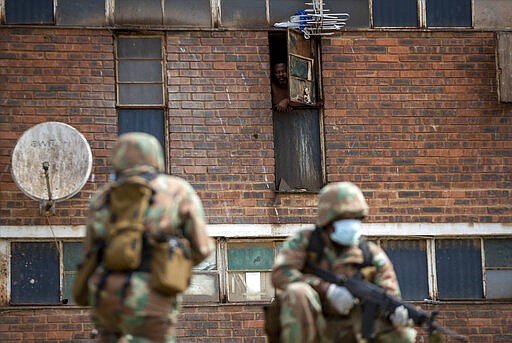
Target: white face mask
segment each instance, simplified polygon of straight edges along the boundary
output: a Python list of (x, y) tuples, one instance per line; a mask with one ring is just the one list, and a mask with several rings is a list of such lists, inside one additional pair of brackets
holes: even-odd
[(334, 232), (329, 236), (333, 241), (339, 244), (347, 246), (353, 245), (357, 245), (360, 239), (362, 228), (362, 224), (360, 220), (356, 219), (342, 219), (344, 220), (339, 220), (333, 223), (334, 228)]

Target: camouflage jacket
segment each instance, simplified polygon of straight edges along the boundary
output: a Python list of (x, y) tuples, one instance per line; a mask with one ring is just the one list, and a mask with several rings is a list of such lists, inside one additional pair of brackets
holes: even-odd
[[(313, 230), (304, 230), (296, 233), (288, 238), (283, 244), (276, 259), (272, 272), (272, 284), (279, 290), (283, 290), (291, 283), (301, 281), (306, 282), (316, 289), (319, 289), (320, 284), (325, 282), (315, 275), (307, 274), (304, 270), (307, 258), (312, 258), (311, 254), (307, 250)], [(339, 275), (352, 276), (358, 271), (358, 266), (364, 262), (363, 251), (357, 246), (352, 246), (341, 249), (335, 246), (329, 238), (326, 232), (322, 232), (322, 239), (324, 247), (323, 254), (323, 258), (317, 264), (322, 268), (333, 272)], [(400, 298), (400, 291), (393, 265), (383, 250), (372, 242), (368, 242), (368, 247), (372, 256), (371, 264), (375, 267), (375, 272), (372, 278), (373, 283), (383, 288), (387, 293), (396, 297)]]
[[(213, 240), (207, 235), (204, 211), (200, 200), (191, 185), (184, 180), (180, 178), (164, 174), (160, 174), (148, 183), (155, 192), (150, 206), (146, 212), (144, 223), (146, 232), (156, 237), (176, 235), (180, 227), (184, 229), (184, 236), (190, 241), (192, 250), (192, 259), (195, 266), (206, 258), (214, 249)], [(108, 186), (92, 199), (89, 208), (89, 218), (87, 226), (86, 251), (97, 239), (106, 239), (106, 224), (109, 218), (109, 212), (106, 203), (108, 191)]]

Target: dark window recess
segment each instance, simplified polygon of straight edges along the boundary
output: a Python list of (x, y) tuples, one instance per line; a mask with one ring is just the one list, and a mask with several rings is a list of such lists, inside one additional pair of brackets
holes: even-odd
[(54, 24), (54, 7), (53, 0), (5, 0), (5, 16), (6, 24)]
[(512, 267), (512, 239), (484, 239), (485, 259), (485, 263), (486, 267)]
[(452, 0), (448, 1), (444, 0), (426, 0), (426, 7), (427, 27), (472, 27), (471, 0)]
[(423, 240), (389, 240), (382, 242), (382, 246), (393, 264), (398, 279), (402, 297), (405, 300), (423, 300), (429, 297), (428, 278), (428, 273), (426, 247), (426, 242)]
[(353, 27), (357, 27), (368, 28), (370, 19), (368, 1), (354, 0), (344, 0), (342, 1), (328, 1), (326, 6), (330, 11), (332, 13), (347, 13), (351, 16), (346, 25), (347, 28)]
[(163, 21), (162, 0), (146, 0), (142, 1), (138, 0), (124, 0), (122, 1), (115, 1), (115, 8), (114, 17), (115, 23), (121, 25), (125, 24), (152, 25), (162, 25)]
[(119, 116), (118, 121), (118, 125), (119, 135), (129, 132), (143, 132), (151, 134), (157, 138), (162, 146), (165, 147), (164, 124), (164, 114), (163, 110), (157, 109), (120, 109), (118, 113)]
[(83, 242), (63, 242), (63, 265), (64, 269), (63, 274), (62, 297), (62, 302), (69, 304), (74, 304), (74, 300), (72, 294), (72, 289), (76, 275), (77, 265), (81, 262), (83, 254)]
[(286, 113), (273, 111), (276, 170), (276, 190), (285, 192), (302, 191), (318, 191), (322, 186), (322, 175), (319, 116), (319, 110), (316, 108), (306, 109), (302, 107)]
[(269, 26), (266, 18), (266, 0), (253, 0), (249, 1), (245, 0), (221, 0), (221, 23), (223, 27), (232, 28), (243, 28), (247, 29), (266, 28)]
[(480, 239), (448, 239), (446, 240), (436, 240), (436, 269), (437, 273), (438, 299), (474, 299), (483, 298), (482, 265), (481, 256)]
[[(369, 25), (369, 6), (367, 0), (341, 0), (332, 1), (324, 1), (324, 9), (328, 9), (330, 13), (334, 14), (343, 13), (348, 13), (350, 16), (346, 27), (363, 27), (367, 28)], [(294, 15), (297, 11), (302, 10), (306, 7), (312, 7), (310, 6), (306, 6), (304, 0), (269, 0), (270, 24), (273, 25), (277, 22), (285, 22), (289, 20), (290, 16)]]
[(121, 60), (118, 64), (118, 80), (122, 82), (125, 81), (144, 82), (142, 81), (155, 82), (162, 82), (162, 62), (155, 60)]
[[(312, 39), (306, 41), (299, 31), (288, 30), (284, 32), (273, 32), (269, 34), (269, 47), (271, 66), (278, 62), (288, 62), (288, 73), (291, 104), (294, 109), (290, 112), (273, 112), (274, 141), (276, 184), (276, 191), (283, 192), (319, 191), (323, 184), (322, 155), (320, 132), (320, 109), (316, 78), (318, 72), (317, 68), (316, 41)], [(273, 70), (269, 70), (272, 75)], [(307, 92), (308, 96), (304, 97)], [(269, 79), (269, 87), (271, 83)]]
[(117, 42), (117, 75), (118, 97), (118, 105), (135, 106), (146, 106), (157, 105), (162, 106), (164, 102), (163, 97), (163, 86), (162, 43), (160, 37), (151, 38), (149, 37), (120, 37)]
[(417, 1), (405, 0), (372, 0), (372, 7), (373, 23), (374, 27), (418, 27), (418, 14)]
[(58, 250), (54, 242), (12, 242), (11, 247), (11, 304), (55, 304), (60, 302), (60, 286), (59, 259)]
[(294, 15), (298, 11), (303, 10), (306, 6), (305, 1), (301, 0), (270, 0), (269, 4), (269, 8), (271, 25), (273, 25), (278, 22), (284, 22), (289, 21), (290, 17)]
[(174, 0), (165, 0), (164, 5), (164, 25), (167, 25), (181, 27), (193, 27), (195, 28), (200, 27), (209, 28), (213, 26), (212, 24), (211, 7), (210, 0), (196, 0), (192, 1)]
[(72, 25), (95, 26), (106, 26), (105, 7), (105, 0), (59, 0), (57, 4), (56, 17), (57, 25)]
[(156, 84), (138, 83), (136, 84), (118, 84), (118, 88), (119, 92), (118, 99), (119, 105), (152, 105), (156, 104), (158, 105), (163, 103), (162, 87), (161, 83)]
[(117, 41), (117, 57), (120, 59), (157, 59), (161, 61), (162, 57), (161, 38), (157, 37), (152, 38), (146, 37), (120, 37)]
[(486, 299), (512, 299), (512, 239), (485, 239), (484, 243), (486, 275)]

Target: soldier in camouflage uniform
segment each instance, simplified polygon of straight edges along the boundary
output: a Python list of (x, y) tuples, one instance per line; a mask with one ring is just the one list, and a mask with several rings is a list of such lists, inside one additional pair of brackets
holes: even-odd
[[(164, 174), (164, 160), (162, 148), (154, 136), (142, 133), (130, 133), (121, 135), (113, 153), (112, 166), (118, 178), (155, 172), (158, 175), (149, 181), (154, 193), (150, 206), (146, 212), (144, 222), (145, 232), (156, 236), (176, 234), (179, 227), (184, 228), (184, 235), (190, 241), (192, 249), (191, 253), (194, 266), (204, 260), (214, 249), (213, 240), (207, 236), (204, 212), (201, 202), (194, 190), (185, 180)], [(126, 273), (108, 273), (106, 279), (102, 280), (104, 268), (100, 265), (89, 281), (89, 303), (93, 304), (91, 318), (97, 328), (100, 342), (175, 342), (175, 326), (182, 296), (165, 296), (150, 288), (148, 282), (149, 272), (134, 271), (129, 278)], [(106, 223), (109, 217), (106, 201), (107, 187), (93, 198), (90, 204), (85, 251), (98, 239), (106, 239)]]
[[(327, 185), (321, 191), (319, 197), (317, 226), (320, 230), (320, 239), (323, 250), (320, 261), (308, 248), (314, 230), (303, 230), (289, 237), (280, 250), (272, 270), (272, 282), (277, 290), (281, 305), (280, 318), (281, 330), (280, 343), (292, 343), (365, 342), (361, 337), (362, 308), (346, 288), (330, 284), (305, 270), (306, 260), (314, 259), (312, 262), (339, 275), (352, 276), (357, 272), (364, 259), (364, 254), (360, 247), (361, 221), (368, 213), (368, 206), (360, 189), (350, 182), (340, 182)], [(368, 280), (381, 287), (389, 294), (400, 298), (400, 290), (392, 263), (382, 249), (372, 242), (367, 242), (366, 246), (371, 253), (371, 273), (363, 273)], [(416, 338), (416, 330), (409, 325), (407, 313), (401, 310), (391, 316), (391, 320), (380, 318), (375, 321), (376, 343), (407, 343), (414, 342)]]

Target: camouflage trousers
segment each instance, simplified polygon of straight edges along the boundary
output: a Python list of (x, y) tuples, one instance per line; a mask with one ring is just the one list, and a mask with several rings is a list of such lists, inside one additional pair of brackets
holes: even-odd
[(89, 282), (90, 296), (89, 303), (94, 304), (91, 315), (91, 319), (97, 330), (97, 341), (107, 343), (119, 343), (123, 342), (142, 343), (175, 343), (175, 326), (179, 308), (180, 299), (176, 297), (169, 297), (161, 295), (149, 288), (148, 283), (148, 273), (134, 272), (127, 283), (128, 278), (126, 274), (118, 273), (109, 274), (100, 290), (100, 294), (96, 293), (102, 277), (100, 273), (92, 276)]
[[(366, 342), (361, 336), (360, 331), (362, 320), (361, 306), (355, 306), (348, 316), (332, 315), (324, 314), (323, 307), (317, 292), (305, 282), (297, 282), (289, 285), (279, 296), (281, 304), (280, 320), (281, 326), (280, 343), (332, 343), (336, 342), (353, 343), (361, 343)], [(377, 336), (373, 342), (382, 343), (413, 343), (416, 339), (416, 330), (410, 327), (394, 328), (389, 321), (377, 319), (375, 325)]]

